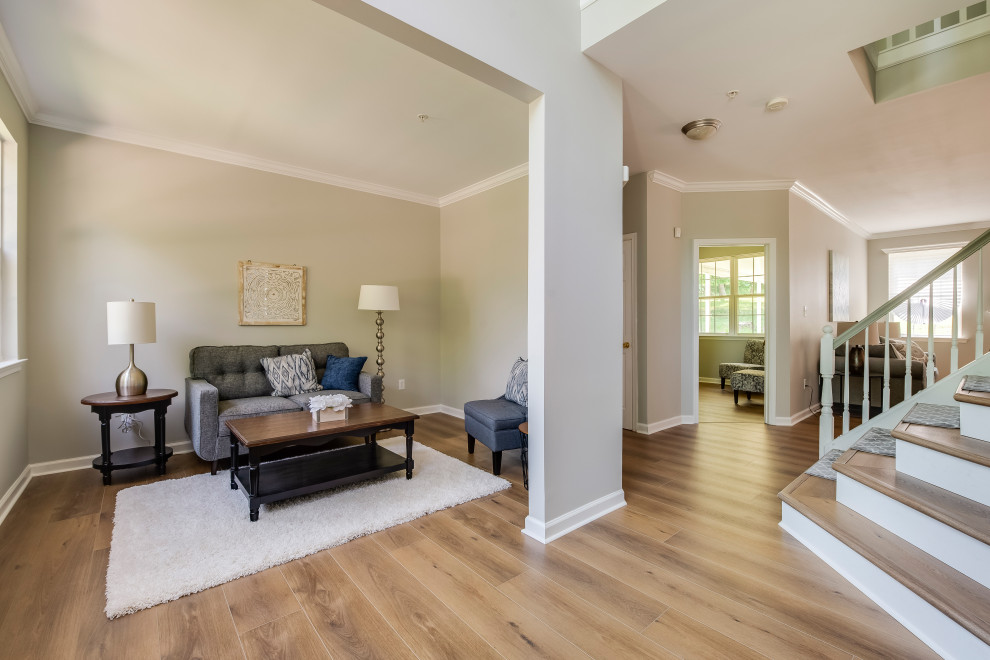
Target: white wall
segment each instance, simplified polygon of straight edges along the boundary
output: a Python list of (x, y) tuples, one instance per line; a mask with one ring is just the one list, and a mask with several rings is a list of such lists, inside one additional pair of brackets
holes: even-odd
[[(17, 346), (5, 346), (3, 358), (28, 357), (27, 324), (27, 261), (26, 257), (28, 242), (28, 151), (29, 145), (28, 124), (6, 80), (0, 74), (0, 119), (17, 143), (17, 188), (16, 245), (4, 247), (4, 259), (14, 258), (14, 263), (4, 262), (3, 277), (9, 277), (16, 272), (15, 296), (5, 297), (3, 311), (5, 325), (15, 319)], [(27, 371), (23, 369), (0, 378), (0, 498), (7, 491), (28, 464), (27, 417)], [(3, 221), (15, 221), (12, 217)]]
[(441, 362), (442, 404), (461, 411), (466, 401), (493, 398), (504, 392), (510, 368), (516, 357), (527, 357), (527, 226), (528, 181), (525, 177), (441, 208), (441, 315), (442, 319)]
[[(393, 284), (399, 287), (402, 310), (384, 313), (387, 401), (402, 408), (436, 404), (440, 399), (440, 214), (437, 208), (185, 156), (32, 125), (30, 149), (32, 243), (29, 249), (31, 354), (28, 403), (31, 463), (100, 453), (98, 418), (78, 402), (88, 394), (113, 390), (116, 374), (127, 365), (127, 347), (106, 345), (106, 301), (131, 298), (157, 303), (157, 343), (135, 346), (137, 364), (148, 374), (150, 386), (180, 391), (166, 417), (168, 441), (185, 441), (183, 381), (188, 372), (188, 351), (197, 345), (274, 344), (344, 341), (353, 355), (370, 356), (366, 370), (375, 370), (375, 313), (356, 310), (360, 284)], [(307, 326), (238, 326), (237, 261), (247, 259), (307, 266)], [(132, 445), (134, 436), (114, 436), (114, 449)], [(145, 413), (145, 436), (152, 438), (151, 413)], [(396, 390), (398, 378), (406, 379), (407, 390)]]
[[(579, 52), (581, 32), (579, 4), (570, 0), (475, 2), (459, 0), (423, 0), (413, 3), (402, 0), (320, 0), (324, 4), (426, 51), (531, 103), (530, 133), (528, 343), (530, 362), (530, 512), (525, 531), (544, 540), (623, 502), (621, 487), (621, 343), (622, 339), (621, 220), (622, 113), (621, 80)], [(596, 407), (587, 406), (588, 393), (594, 393)], [(544, 95), (533, 100), (532, 89)]]
[[(789, 381), (782, 381), (782, 386), (789, 387), (791, 400), (790, 415), (800, 415), (807, 411), (810, 403), (817, 403), (820, 399), (818, 388), (819, 372), (818, 367), (822, 329), (828, 322), (828, 251), (833, 250), (849, 258), (850, 318), (841, 320), (859, 320), (868, 313), (866, 291), (863, 285), (867, 279), (867, 241), (824, 214), (805, 200), (793, 193), (789, 193), (790, 237), (790, 289), (791, 301), (789, 315), (791, 334), (790, 352), (791, 370)], [(804, 378), (808, 383), (810, 388), (804, 389)]]

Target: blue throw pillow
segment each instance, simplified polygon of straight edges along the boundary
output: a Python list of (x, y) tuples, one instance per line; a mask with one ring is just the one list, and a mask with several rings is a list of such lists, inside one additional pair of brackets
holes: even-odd
[(343, 390), (355, 392), (359, 390), (358, 378), (368, 357), (360, 357), (342, 358), (331, 355), (327, 358), (326, 368), (322, 381), (323, 390)]

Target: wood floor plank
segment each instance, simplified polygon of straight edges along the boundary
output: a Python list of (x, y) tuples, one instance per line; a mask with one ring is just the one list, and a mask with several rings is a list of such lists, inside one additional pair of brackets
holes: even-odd
[(272, 568), (231, 581), (222, 586), (238, 634), (242, 635), (247, 631), (285, 616), (300, 609), (299, 604), (278, 568)]
[(498, 658), (499, 654), (376, 543), (370, 539), (362, 538), (328, 551), (388, 622), (394, 628), (415, 647), (420, 658), (446, 659), (467, 657), (479, 659)]
[(419, 541), (424, 538), (421, 532), (408, 523), (386, 529), (368, 536), (377, 542), (387, 550), (391, 551)]
[(466, 527), (457, 523), (445, 511), (412, 521), (413, 526), (424, 536), (458, 557), (486, 580), (496, 586), (527, 570), (527, 565), (497, 548)]
[(566, 631), (569, 639), (589, 655), (598, 659), (625, 658), (676, 658), (677, 656), (630, 628), (613, 619), (597, 608), (536, 571), (529, 571), (499, 586), (499, 590), (553, 628)]
[(215, 587), (163, 604), (157, 608), (161, 655), (163, 660), (176, 660), (190, 658), (207, 658), (221, 660), (243, 659), (243, 652), (222, 589)]
[(411, 659), (417, 657), (399, 635), (362, 593), (328, 552), (324, 551), (283, 565), (281, 571), (318, 634), (334, 658), (363, 659)]
[(839, 660), (849, 660), (851, 655), (807, 633), (791, 627), (715, 591), (701, 587), (684, 577), (661, 568), (587, 534), (572, 533), (554, 542), (573, 556), (592, 561), (645, 593), (666, 601), (679, 611), (738, 642), (773, 658), (813, 658)]
[(512, 497), (500, 496), (496, 496), (473, 501), (475, 504), (481, 508), (502, 518), (508, 522), (521, 528), (525, 527), (525, 519), (528, 514), (528, 505), (521, 503)]
[(51, 522), (67, 519), (73, 517), (100, 514), (103, 495), (103, 491), (90, 487), (94, 482), (101, 483), (100, 474), (95, 470), (89, 470), (74, 470), (66, 473), (66, 477), (62, 484), (60, 500), (50, 519)]
[(595, 603), (597, 607), (635, 630), (642, 630), (667, 608), (666, 604), (649, 597), (583, 561), (577, 560), (552, 546), (546, 546), (522, 534), (518, 528), (476, 506), (468, 504), (450, 510), (449, 515), (495, 545), (548, 577), (580, 597)]
[(505, 658), (579, 658), (585, 655), (580, 650), (521, 606), (503, 594), (495, 587), (432, 541), (425, 540), (403, 547), (393, 553), (393, 557), (478, 633)]
[(708, 660), (764, 660), (766, 656), (751, 649), (673, 609), (670, 609), (644, 631), (644, 635), (671, 650), (682, 658), (704, 658)]
[(296, 612), (254, 628), (242, 634), (241, 639), (247, 660), (320, 660), (332, 658), (303, 611)]

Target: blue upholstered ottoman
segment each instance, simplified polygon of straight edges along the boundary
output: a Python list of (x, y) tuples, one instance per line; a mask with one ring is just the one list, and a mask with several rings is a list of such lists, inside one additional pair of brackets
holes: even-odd
[(502, 451), (521, 448), (521, 435), (518, 428), (520, 424), (527, 421), (528, 412), (527, 408), (508, 400), (503, 396), (496, 399), (471, 401), (464, 404), (465, 428), (468, 438), (468, 451), (473, 455), (476, 438), (493, 451), (493, 474), (500, 475)]

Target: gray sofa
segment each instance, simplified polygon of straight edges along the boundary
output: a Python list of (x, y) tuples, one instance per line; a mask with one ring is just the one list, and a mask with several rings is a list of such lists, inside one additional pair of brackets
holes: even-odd
[(307, 348), (311, 351), (317, 371), (317, 382), (322, 381), (328, 356), (349, 357), (347, 344), (335, 342), (318, 344), (255, 346), (200, 346), (190, 350), (190, 375), (185, 382), (186, 405), (185, 427), (198, 457), (212, 462), (211, 474), (216, 474), (218, 459), (229, 457), (229, 430), (224, 422), (233, 419), (307, 410), (310, 397), (320, 394), (344, 393), (356, 403), (382, 402), (382, 378), (362, 371), (359, 376), (359, 391), (327, 390), (284, 397), (271, 396), (272, 391), (260, 358), (302, 353)]
[[(882, 408), (884, 363), (882, 346), (870, 346), (869, 369), (871, 378), (870, 391), (870, 406), (874, 408)], [(890, 405), (894, 406), (904, 400), (905, 375), (907, 360), (903, 358), (891, 358), (889, 359), (890, 375)], [(844, 347), (836, 350), (841, 353), (834, 358), (835, 377), (833, 381), (833, 400), (838, 407), (844, 405), (844, 382), (845, 368)], [(926, 362), (922, 360), (911, 360), (912, 392), (918, 392), (926, 387)], [(852, 375), (849, 384), (849, 402), (851, 406), (861, 406), (863, 398), (863, 375)], [(940, 377), (936, 366), (934, 375), (936, 380)]]

